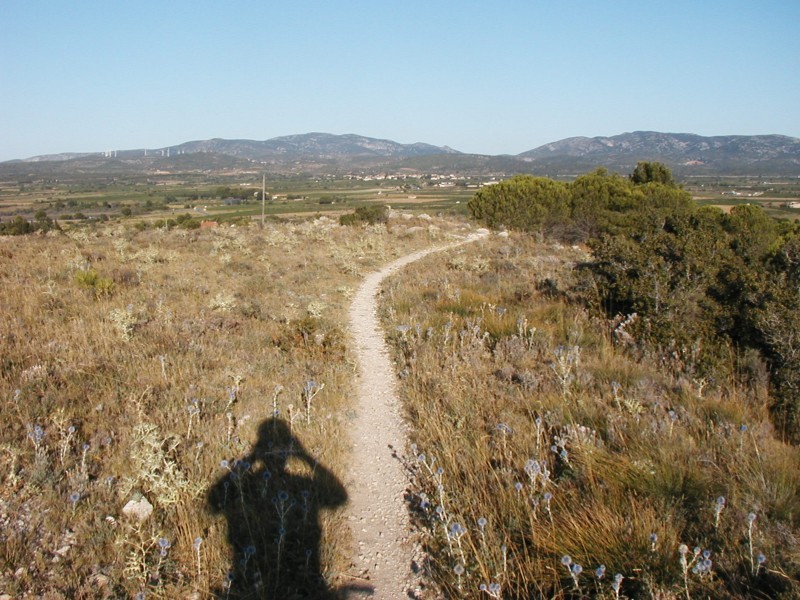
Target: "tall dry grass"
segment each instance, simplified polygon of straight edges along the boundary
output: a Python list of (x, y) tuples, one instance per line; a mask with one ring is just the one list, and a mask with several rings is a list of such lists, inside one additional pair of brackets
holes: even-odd
[[(346, 228), (323, 218), (257, 227), (136, 231), (119, 225), (29, 237), (0, 238), (0, 520), (0, 591), (13, 597), (82, 598), (153, 597), (270, 597), (277, 589), (288, 595), (334, 588), (348, 564), (348, 537), (339, 502), (324, 502), (346, 478), (354, 369), (345, 327), (347, 305), (361, 275), (392, 258), (443, 239), (444, 231), (413, 219), (367, 228)], [(307, 571), (288, 583), (265, 558), (289, 554), (294, 533), (311, 528), (310, 547), (300, 548)], [(292, 431), (266, 440), (258, 428), (272, 417)], [(285, 471), (269, 482), (266, 466), (274, 456)], [(260, 496), (245, 506), (251, 486)], [(252, 483), (257, 472), (264, 483)]]
[(576, 298), (586, 296), (586, 282), (574, 268), (589, 258), (579, 249), (535, 243), (528, 237), (514, 235), (431, 257), (394, 277), (386, 286), (382, 312), (395, 352), (414, 443), (406, 457), (413, 495), (411, 509), (424, 535), (431, 573), (447, 598), (738, 598), (797, 597), (800, 592), (800, 451), (776, 438), (767, 415), (765, 381), (752, 357), (730, 357), (730, 379), (712, 382), (699, 380), (612, 342), (619, 325), (596, 318)]

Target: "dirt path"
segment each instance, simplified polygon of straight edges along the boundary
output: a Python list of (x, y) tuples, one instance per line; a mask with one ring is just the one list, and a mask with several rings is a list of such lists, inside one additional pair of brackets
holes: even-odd
[(402, 454), (406, 447), (406, 432), (396, 391), (396, 377), (377, 314), (377, 294), (383, 280), (403, 267), (432, 253), (452, 248), (484, 237), (488, 232), (480, 232), (447, 245), (430, 248), (403, 257), (366, 277), (354, 297), (349, 314), (350, 326), (357, 352), (360, 372), (356, 416), (351, 433), (353, 443), (352, 464), (346, 484), (351, 500), (348, 516), (354, 542), (352, 576), (366, 587), (373, 588), (370, 592), (351, 593), (350, 598), (363, 597), (392, 600), (414, 597), (417, 583), (411, 570), (414, 550), (410, 525), (404, 499), (407, 482), (400, 463), (393, 455), (393, 449)]

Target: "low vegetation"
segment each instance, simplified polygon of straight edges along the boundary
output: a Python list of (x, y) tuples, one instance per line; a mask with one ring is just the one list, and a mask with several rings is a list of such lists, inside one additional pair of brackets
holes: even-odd
[(770, 419), (766, 366), (757, 355), (728, 347), (725, 368), (705, 377), (695, 367), (706, 351), (702, 346), (658, 348), (638, 333), (646, 331), (632, 315), (609, 318), (586, 297), (596, 297), (597, 280), (584, 274), (592, 257), (583, 250), (515, 233), (444, 256), (433, 256), (387, 283), (382, 312), (395, 352), (414, 443), (405, 458), (412, 488), (411, 511), (424, 536), (431, 574), (449, 598), (795, 598), (800, 592), (800, 521), (800, 450), (784, 441)]
[[(305, 596), (308, 590), (334, 586), (348, 565), (347, 528), (341, 517), (341, 482), (346, 471), (347, 434), (353, 390), (353, 369), (344, 329), (349, 299), (362, 274), (399, 255), (434, 242), (441, 233), (404, 224), (345, 229), (332, 220), (320, 219), (239, 227), (138, 229), (117, 224), (0, 238), (0, 412), (0, 592), (15, 597), (80, 598), (177, 598)], [(290, 576), (275, 569), (277, 558), (297, 568)]]

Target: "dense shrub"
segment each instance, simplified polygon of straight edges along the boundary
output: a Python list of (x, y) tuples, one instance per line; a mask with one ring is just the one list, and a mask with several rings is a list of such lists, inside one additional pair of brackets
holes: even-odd
[(61, 230), (56, 222), (50, 218), (42, 211), (37, 211), (34, 221), (29, 221), (20, 216), (15, 217), (9, 221), (0, 223), (0, 235), (24, 235), (36, 232), (45, 232), (53, 230)]
[(468, 208), (473, 217), (491, 227), (504, 227), (528, 231), (538, 231), (545, 234), (551, 233), (551, 229), (564, 221), (569, 215), (569, 197), (567, 185), (547, 178), (520, 175), (494, 185), (484, 187), (469, 201)]
[(800, 300), (795, 265), (799, 263), (797, 225), (772, 219), (759, 206), (745, 205), (734, 207), (728, 215), (715, 208), (698, 207), (689, 194), (676, 186), (669, 170), (659, 163), (640, 163), (628, 179), (599, 168), (567, 185), (541, 178), (517, 177), (479, 191), (468, 204), (473, 217), (492, 227), (505, 226), (541, 235), (555, 236), (566, 242), (586, 241), (594, 254), (589, 266), (591, 295), (582, 300), (600, 308), (610, 319), (630, 320), (625, 333), (635, 338), (638, 354), (680, 366), (688, 377), (713, 378), (729, 368), (728, 347), (757, 351), (765, 357), (771, 371), (774, 421), (788, 437), (800, 440), (800, 377), (794, 376), (800, 368), (800, 348), (794, 342), (800, 335)]
[(341, 225), (355, 225), (366, 224), (373, 225), (379, 223), (386, 223), (388, 219), (388, 208), (384, 205), (371, 205), (356, 208), (353, 213), (342, 215), (339, 220)]

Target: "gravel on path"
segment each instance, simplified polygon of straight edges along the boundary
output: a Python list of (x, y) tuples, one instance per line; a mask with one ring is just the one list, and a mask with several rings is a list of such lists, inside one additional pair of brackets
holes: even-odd
[(352, 449), (351, 464), (346, 483), (350, 498), (348, 516), (353, 538), (352, 565), (349, 575), (358, 585), (352, 586), (349, 598), (367, 597), (390, 600), (416, 597), (419, 574), (413, 572), (414, 546), (412, 531), (404, 498), (407, 482), (402, 465), (394, 453), (403, 454), (406, 448), (406, 431), (396, 390), (396, 376), (377, 313), (377, 295), (383, 280), (405, 266), (430, 254), (480, 239), (489, 233), (484, 229), (447, 245), (429, 248), (400, 258), (365, 278), (353, 299), (349, 315), (350, 328), (356, 348), (360, 374), (357, 389), (356, 417), (351, 430)]

